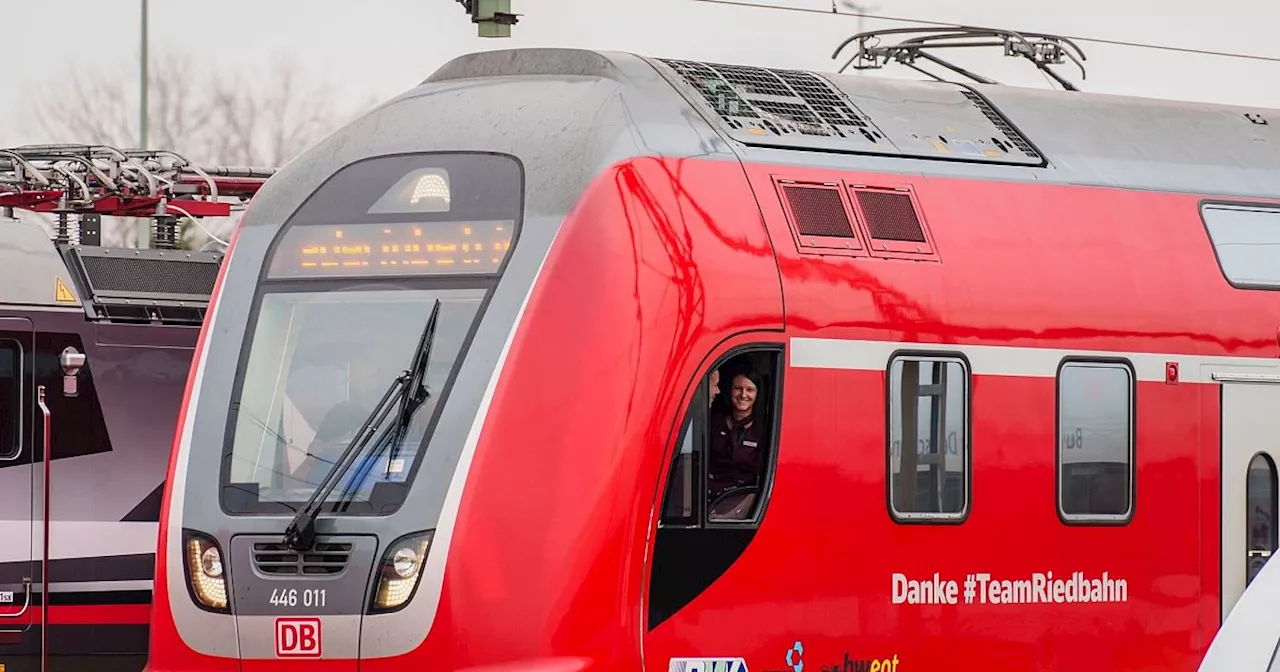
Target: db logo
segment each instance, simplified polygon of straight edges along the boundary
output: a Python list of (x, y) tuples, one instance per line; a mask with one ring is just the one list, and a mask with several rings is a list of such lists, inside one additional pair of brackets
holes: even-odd
[(316, 618), (278, 618), (275, 623), (275, 647), (277, 656), (287, 658), (317, 658), (321, 656), (321, 621)]

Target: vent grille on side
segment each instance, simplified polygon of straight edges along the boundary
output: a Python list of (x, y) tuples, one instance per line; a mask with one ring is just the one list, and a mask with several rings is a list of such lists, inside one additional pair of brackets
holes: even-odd
[(223, 258), (220, 253), (171, 250), (70, 246), (62, 246), (60, 250), (85, 301), (85, 310), (90, 319), (145, 323), (158, 321), (163, 323), (198, 324), (202, 322)]
[(940, 262), (923, 210), (919, 206), (914, 189), (908, 185), (876, 185), (852, 184), (840, 179), (804, 181), (774, 175), (776, 193), (799, 252), (805, 255), (863, 257), (933, 262)]
[(125, 257), (81, 256), (86, 272), (94, 292), (116, 293), (156, 294), (160, 295), (175, 294), (207, 298), (211, 294), (219, 269), (218, 264), (193, 263), (181, 260), (142, 259)]
[(299, 553), (280, 543), (256, 542), (253, 546), (253, 560), (255, 568), (264, 575), (321, 576), (338, 574), (344, 570), (351, 555), (352, 543), (317, 543), (313, 549), (305, 553)]
[(868, 231), (872, 239), (907, 242), (926, 243), (926, 238), (909, 194), (894, 192), (855, 190), (858, 203), (864, 215)]
[(792, 185), (784, 185), (783, 189), (788, 205), (791, 209), (796, 228), (802, 236), (854, 237), (853, 230), (839, 191), (833, 188), (812, 187)]
[(659, 59), (696, 90), (729, 127), (735, 129), (750, 129), (752, 133), (779, 136), (805, 135), (823, 137), (862, 138), (871, 143), (878, 143), (884, 137), (865, 116), (855, 109), (844, 95), (820, 77), (809, 72), (667, 59)]

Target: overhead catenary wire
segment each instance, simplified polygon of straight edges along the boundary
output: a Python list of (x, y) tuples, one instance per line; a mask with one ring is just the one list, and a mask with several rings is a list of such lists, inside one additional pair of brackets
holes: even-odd
[[(964, 24), (891, 16), (860, 11), (839, 11), (834, 6), (830, 9), (797, 7), (742, 0), (693, 0), (700, 2), (744, 7), (852, 17), (931, 26), (959, 28)], [(1073, 41), (1192, 54), (1198, 55), (1276, 63), (1280, 63), (1280, 56), (1270, 56), (1165, 45), (1141, 43), (1132, 41), (1069, 35), (1064, 34), (1060, 36)]]

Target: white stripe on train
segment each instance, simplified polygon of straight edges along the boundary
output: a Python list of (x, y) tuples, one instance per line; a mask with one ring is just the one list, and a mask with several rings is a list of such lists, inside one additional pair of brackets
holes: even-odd
[(1064, 359), (1071, 358), (1128, 360), (1133, 366), (1138, 380), (1144, 382), (1165, 382), (1167, 363), (1178, 363), (1180, 383), (1245, 382), (1253, 381), (1280, 383), (1280, 359), (1248, 357), (1216, 356), (1119, 351), (1081, 350), (1039, 347), (940, 344), (894, 341), (854, 340), (793, 337), (789, 340), (790, 367), (876, 371), (885, 371), (895, 353), (910, 354), (926, 352), (963, 355), (969, 362), (972, 375), (1055, 378)]

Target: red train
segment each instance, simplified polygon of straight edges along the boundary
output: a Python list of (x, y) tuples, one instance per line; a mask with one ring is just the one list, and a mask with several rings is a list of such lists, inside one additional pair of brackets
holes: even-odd
[(148, 669), (158, 672), (241, 670), (664, 670), (902, 672), (931, 669), (1193, 670), (1252, 572), (1276, 547), (1276, 465), (1280, 442), (1280, 111), (981, 85), (879, 79), (562, 49), (520, 49), (465, 55), (283, 168), (256, 196), (227, 255), (195, 356), (164, 494)]

